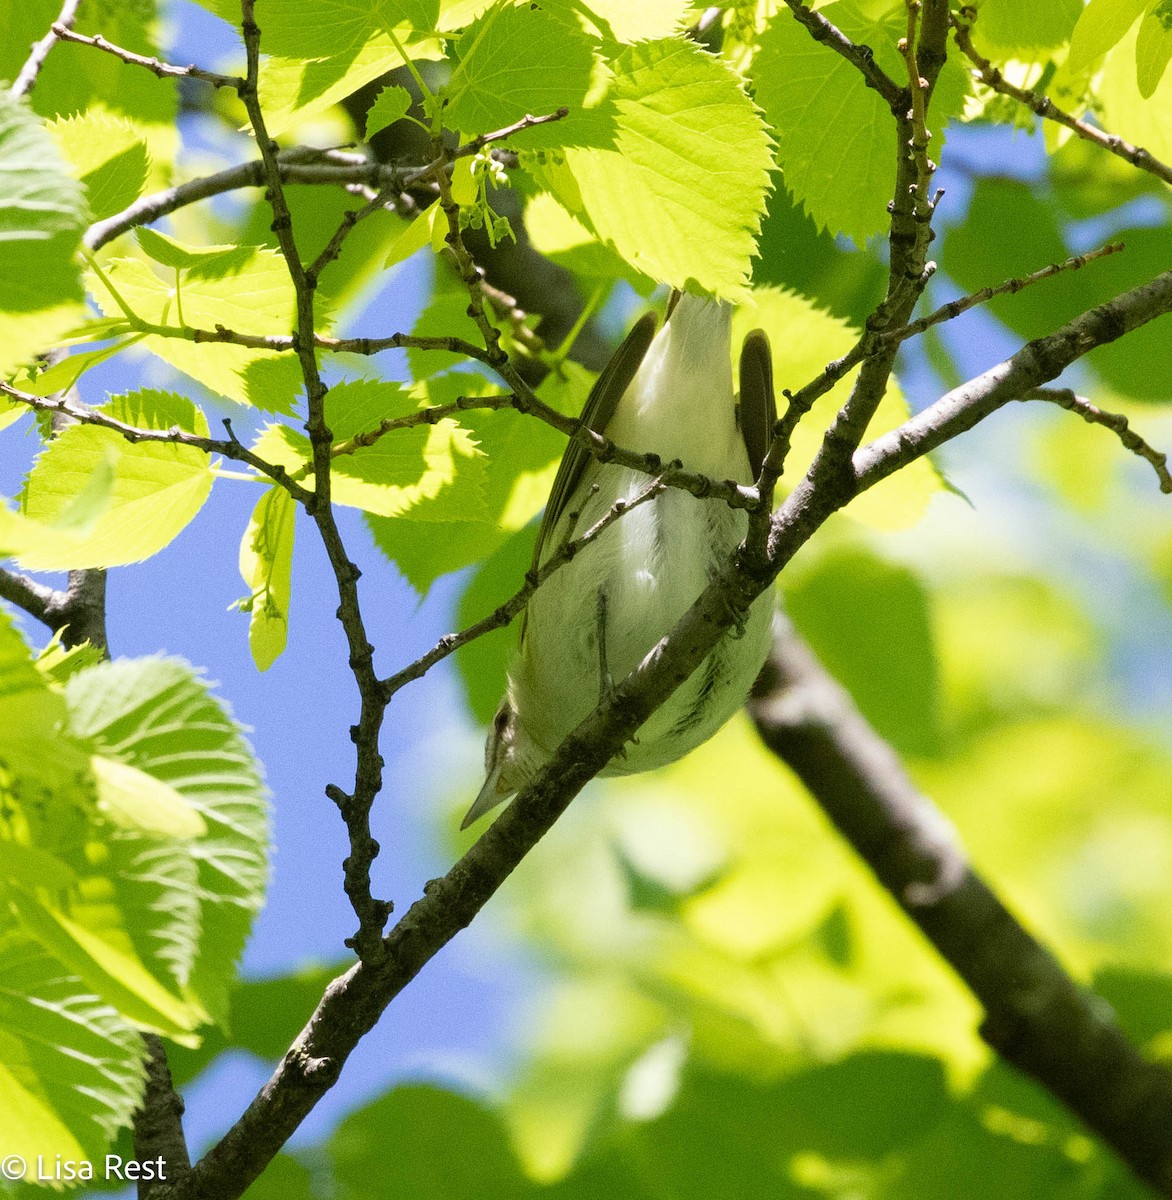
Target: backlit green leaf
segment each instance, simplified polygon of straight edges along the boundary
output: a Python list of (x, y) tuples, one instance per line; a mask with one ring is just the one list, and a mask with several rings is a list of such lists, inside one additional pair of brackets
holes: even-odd
[(256, 667), (265, 672), (283, 652), (287, 641), (296, 507), (295, 503), (285, 488), (273, 487), (267, 491), (258, 502), (241, 542), (239, 557), (240, 573), (252, 593), (242, 605), (250, 614), (249, 645)]
[(48, 127), (60, 150), (85, 188), (91, 217), (96, 220), (112, 215), (128, 207), (141, 195), (146, 185), (150, 158), (145, 137), (130, 121), (99, 111), (58, 119)]
[(736, 297), (745, 291), (773, 163), (764, 124), (734, 75), (724, 64), (688, 42), (666, 40), (632, 45), (612, 64), (614, 77), (601, 112), (614, 121), (608, 145), (568, 147), (564, 155), (576, 195), (562, 189), (557, 196), (576, 216), (584, 216), (600, 239), (614, 248), (634, 269), (661, 283), (705, 290), (722, 297)]
[(72, 677), (66, 688), (73, 732), (103, 753), (154, 777), (178, 793), (202, 817), (207, 833), (187, 844), (185, 852), (196, 866), (196, 883), (189, 893), (198, 900), (197, 927), (194, 931), (188, 990), (218, 1020), (225, 1018), (228, 988), (253, 919), (262, 902), (267, 881), (268, 809), (259, 766), (231, 715), (190, 667), (174, 659), (154, 658), (109, 662)]
[(116, 1129), (128, 1125), (142, 1094), (141, 1037), (106, 1003), (96, 998), (80, 979), (63, 971), (60, 962), (10, 924), (0, 936), (0, 1037), (5, 1050), (0, 1069), (0, 1117), (5, 1133), (5, 1151), (23, 1156), (33, 1171), (38, 1153), (51, 1163), (58, 1154), (69, 1160), (99, 1160)]
[(5, 249), (0, 257), (0, 374), (29, 360), (85, 314), (78, 306), (82, 298), (75, 256), (87, 214), (83, 187), (69, 174), (53, 141), (27, 106), (4, 91), (0, 95), (0, 238)]
[(389, 86), (382, 89), (379, 93), (367, 114), (366, 119), (365, 135), (368, 140), (377, 133), (405, 116), (411, 105), (411, 97), (409, 92), (401, 86)]
[[(470, 25), (456, 46), (457, 63), (447, 89), (451, 100), (445, 111), (445, 123), (465, 134), (485, 133), (512, 124), (527, 115), (547, 115), (564, 106), (577, 109), (582, 103), (590, 85), (593, 51), (591, 40), (573, 21), (559, 20), (537, 5), (498, 3)], [(541, 47), (541, 54), (534, 54), (534, 47)]]
[[(22, 563), (37, 570), (107, 566), (139, 561), (161, 551), (195, 517), (210, 492), (213, 479), (207, 453), (193, 447), (151, 442), (130, 443), (114, 430), (80, 424), (63, 431), (40, 455), (29, 477), (24, 498), (25, 515), (49, 523), (61, 520), (88, 479), (107, 466), (114, 472), (108, 500), (87, 532), (70, 547), (33, 548), (21, 554)], [(102, 410), (118, 420), (146, 429), (164, 430), (173, 427), (207, 437), (207, 421), (189, 400), (173, 394), (141, 391), (112, 399)]]

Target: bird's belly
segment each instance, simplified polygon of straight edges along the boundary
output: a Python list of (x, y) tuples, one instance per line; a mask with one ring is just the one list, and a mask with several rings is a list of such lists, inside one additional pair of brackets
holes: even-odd
[[(635, 668), (689, 608), (743, 536), (746, 517), (714, 501), (700, 501), (678, 490), (671, 490), (631, 510), (547, 579), (530, 601), (525, 639), (511, 678), (512, 701), (530, 739), (546, 757), (597, 706), (609, 681), (618, 682)], [(677, 759), (710, 737), (743, 702), (768, 650), (772, 602), (768, 594), (753, 605), (741, 635), (728, 634), (666, 703), (648, 720), (623, 754), (613, 759), (603, 774), (631, 773), (655, 768)], [(618, 494), (637, 495), (647, 478), (610, 466), (610, 487), (601, 486), (583, 508), (574, 530), (579, 535), (607, 512)]]

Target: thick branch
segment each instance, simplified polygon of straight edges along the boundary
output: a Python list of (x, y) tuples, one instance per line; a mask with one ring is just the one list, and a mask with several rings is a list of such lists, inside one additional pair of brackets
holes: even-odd
[(53, 622), (52, 612), (64, 601), (64, 593), (36, 581), (27, 576), (0, 568), (0, 597), (15, 605), (55, 631), (59, 626)]
[(985, 1007), (980, 1034), (1005, 1060), (1042, 1084), (1163, 1195), (1172, 1195), (1172, 1073), (1144, 1059), (1117, 1028), (1106, 1005), (1075, 984), (1049, 952), (1032, 937), (972, 869), (950, 823), (912, 784), (891, 748), (869, 727), (850, 699), (790, 630), (779, 623), (773, 654), (749, 707), (764, 743), (795, 772), (833, 822), (907, 914)]
[(163, 1040), (155, 1034), (145, 1034), (143, 1039), (147, 1049), (145, 1089), (142, 1104), (135, 1117), (134, 1130), (135, 1158), (140, 1162), (149, 1162), (161, 1159), (165, 1166), (165, 1180), (144, 1180), (139, 1183), (138, 1198), (144, 1200), (167, 1196), (174, 1184), (185, 1176), (190, 1169), (190, 1160), (182, 1125), (185, 1103), (174, 1087)]
[(1097, 307), (1087, 311), (1052, 334), (1029, 343), (1010, 358), (950, 392), (893, 431), (878, 438), (855, 453), (853, 460), (855, 481), (861, 491), (969, 429), (1007, 403), (1027, 395), (1032, 390), (1057, 378), (1066, 367), (1099, 345), (1106, 344), (1172, 310), (1172, 270)]
[[(87, 231), (83, 242), (91, 250), (96, 250), (136, 226), (147, 225), (183, 207), (220, 194), (243, 188), (264, 186), (266, 181), (264, 161), (257, 159), (142, 197), (126, 209), (92, 225)], [(324, 185), (366, 184), (375, 189), (402, 190), (417, 170), (365, 161), (341, 163), (333, 161), (304, 161), (299, 150), (288, 150), (278, 155), (278, 171), (283, 182)]]

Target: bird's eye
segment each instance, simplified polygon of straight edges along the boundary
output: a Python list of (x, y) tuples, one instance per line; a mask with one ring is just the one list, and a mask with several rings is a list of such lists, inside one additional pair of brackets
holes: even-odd
[(510, 713), (507, 706), (502, 706), (495, 715), (494, 722), (494, 728), (498, 735), (503, 733), (508, 723)]

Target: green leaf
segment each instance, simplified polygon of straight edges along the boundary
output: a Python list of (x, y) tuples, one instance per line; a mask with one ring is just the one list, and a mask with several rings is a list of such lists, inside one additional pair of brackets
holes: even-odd
[(84, 316), (78, 269), (75, 258), (87, 215), (83, 188), (67, 171), (53, 141), (27, 107), (4, 91), (0, 96), (0, 236), (5, 250), (0, 258), (0, 375), (27, 361)]
[(1172, 3), (1163, 0), (1146, 13), (1139, 27), (1136, 44), (1137, 84), (1140, 93), (1146, 100), (1152, 97), (1162, 78), (1172, 55)]
[[(91, 425), (76, 425), (65, 430), (41, 453), (27, 481), (23, 505), (26, 516), (49, 523), (61, 520), (88, 479), (108, 464), (114, 475), (109, 500), (89, 529), (72, 547), (33, 548), (21, 555), (21, 562), (34, 569), (83, 568), (124, 564), (144, 560), (167, 546), (197, 514), (209, 494), (213, 480), (207, 453), (192, 447), (148, 442), (131, 443), (114, 431)], [(207, 421), (188, 399), (171, 393), (145, 391), (113, 398), (100, 410), (119, 420), (141, 428), (164, 430), (174, 427), (207, 437)]]
[(150, 158), (146, 141), (140, 130), (125, 119), (98, 110), (57, 120), (48, 126), (60, 150), (84, 186), (92, 219), (99, 220), (119, 212), (128, 207), (142, 195), (146, 185)]
[(170, 838), (192, 838), (204, 835), (208, 830), (200, 814), (171, 786), (129, 764), (99, 755), (93, 755), (91, 764), (97, 789), (98, 810), (120, 828)]
[(1120, 965), (1108, 965), (1095, 974), (1094, 989), (1111, 1007), (1118, 1024), (1129, 1039), (1142, 1046), (1172, 1028), (1172, 978), (1169, 974)]
[(94, 665), (104, 657), (102, 649), (87, 641), (66, 649), (61, 642), (61, 631), (56, 631), (48, 643), (36, 657), (36, 666), (41, 673), (50, 683), (63, 684), (74, 672)]
[(387, 86), (380, 91), (366, 115), (365, 136), (367, 141), (378, 132), (399, 120), (407, 114), (412, 102), (410, 93), (402, 86)]
[(59, 735), (66, 718), (65, 701), (52, 689), (34, 663), (28, 649), (5, 611), (0, 610), (0, 763), (0, 796), (7, 797), (10, 792), (34, 797), (43, 791), (56, 798), (57, 804), (32, 805), (23, 819), (29, 823), (28, 837), (43, 850), (55, 851), (66, 845), (77, 847), (82, 839), (80, 828), (88, 803), (88, 763), (82, 751)]
[(563, 186), (557, 197), (577, 216), (584, 217), (598, 237), (638, 271), (659, 282), (734, 298), (745, 291), (773, 163), (764, 124), (733, 73), (722, 63), (688, 41), (666, 40), (632, 45), (612, 64), (614, 75), (602, 112), (614, 119), (610, 145), (568, 147), (564, 153), (571, 186)]
[(1162, 161), (1167, 162), (1172, 158), (1172, 122), (1168, 121), (1167, 114), (1172, 103), (1172, 77), (1165, 73), (1148, 98), (1140, 93), (1137, 77), (1137, 65), (1139, 61), (1138, 26), (1125, 33), (1118, 47), (1108, 55), (1099, 81), (1098, 98), (1102, 106), (1101, 120), (1105, 129), (1122, 132), (1127, 140), (1142, 147)]
[(110, 1006), (94, 996), (78, 978), (62, 971), (60, 963), (13, 927), (0, 935), (0, 1042), (5, 1047), (0, 1068), (0, 1123), (4, 1127), (5, 1152), (18, 1154), (34, 1167), (38, 1153), (51, 1163), (57, 1154), (72, 1160), (98, 1160), (118, 1128), (128, 1125), (142, 1094), (142, 1040)]
[(260, 498), (241, 542), (239, 557), (240, 573), (252, 594), (242, 605), (250, 614), (249, 645), (255, 664), (260, 671), (266, 671), (286, 648), (288, 628), (296, 506), (292, 498), (284, 488), (272, 487)]
[(633, 269), (610, 247), (595, 239), (588, 229), (548, 192), (539, 192), (526, 204), (524, 217), (526, 231), (535, 248), (546, 258), (572, 272), (577, 278), (609, 285), (619, 278), (624, 278), (640, 293), (646, 295), (654, 288), (654, 282), (645, 275)]
[(180, 1041), (189, 1040), (193, 1029), (202, 1021), (202, 1010), (175, 997), (148, 971), (117, 929), (98, 931), (77, 920), (45, 894), (10, 886), (4, 889), (4, 898), (26, 933), (96, 993), (139, 1027), (162, 1033)]
[(86, 371), (106, 361), (131, 345), (137, 338), (118, 340), (111, 345), (68, 355), (47, 368), (39, 369), (35, 366), (28, 368), (13, 380), (13, 386), (28, 393), (42, 397), (70, 389)]
[(143, 226), (134, 230), (135, 237), (140, 247), (153, 261), (170, 268), (187, 268), (203, 263), (213, 263), (219, 259), (238, 256), (238, 248), (234, 245), (222, 245), (199, 247), (187, 246), (166, 234)]
[(517, 1195), (524, 1182), (499, 1116), (469, 1098), (426, 1085), (404, 1085), (345, 1118), (333, 1134), (329, 1148), (341, 1200), (359, 1197), (388, 1200), (410, 1197), (414, 1200), (477, 1200), (489, 1196)]
[[(461, 598), (458, 610), (459, 626), (465, 627), (485, 617), (517, 591), (531, 565), (537, 527), (532, 526), (518, 532), (480, 564)], [(491, 723), (505, 690), (507, 670), (517, 639), (517, 627), (511, 625), (487, 634), (467, 644), (456, 656), (467, 702), (474, 720), (483, 725)]]
[(835, 553), (821, 559), (813, 569), (796, 575), (785, 590), (785, 610), (828, 670), (846, 687), (863, 713), (880, 734), (904, 754), (920, 756), (938, 753), (941, 748), (938, 671), (928, 600), (922, 585), (911, 571), (860, 551)]
[(114, 757), (170, 786), (201, 815), (208, 832), (186, 846), (199, 874), (193, 893), (199, 900), (198, 942), (187, 987), (219, 1021), (225, 1017), (228, 988), (254, 916), (261, 906), (267, 881), (268, 809), (260, 769), (232, 716), (188, 665), (173, 659), (153, 658), (105, 663), (73, 677), (66, 686), (72, 732), (109, 757)]
[(1074, 29), (1066, 62), (1067, 71), (1076, 73), (1093, 67), (1099, 59), (1121, 40), (1149, 4), (1150, 0), (1090, 0), (1080, 16)]
[[(331, 496), (335, 502), (384, 516), (398, 516), (428, 500), (436, 500), (457, 477), (458, 458), (475, 457), (476, 451), (453, 422), (444, 421), (434, 425), (421, 425), (393, 430), (369, 444), (333, 458), (331, 466)], [(376, 430), (382, 421), (407, 416), (416, 411), (416, 405), (397, 384), (375, 380), (362, 380), (339, 384), (327, 393), (326, 416), (337, 445)], [(268, 425), (253, 448), (258, 455), (291, 471), (300, 471), (312, 461), (308, 437), (284, 425)]]
[(567, 7), (580, 13), (598, 25), (601, 33), (608, 33), (619, 43), (631, 43), (662, 38), (681, 31), (690, 8), (688, 0), (641, 0), (636, 5), (623, 0), (590, 0), (587, 4), (569, 0)]
[[(459, 417), (465, 442), (457, 443), (473, 456), (459, 459), (453, 487), (411, 510), (408, 520), (386, 521), (371, 517), (368, 523), (378, 545), (422, 596), (439, 576), (481, 561), (534, 518), (544, 505), (565, 446), (565, 437), (549, 426), (505, 410), (497, 411), (469, 409)], [(565, 364), (563, 379), (552, 373), (538, 390), (541, 398), (564, 411), (570, 394), (569, 411), (580, 412), (591, 382), (590, 374), (575, 364)], [(428, 404), (450, 403), (459, 395), (478, 395), (493, 390), (482, 377), (454, 374), (428, 381), (425, 396)], [(436, 536), (435, 521), (444, 522), (442, 536)], [(515, 590), (524, 571), (516, 576)]]
[[(262, 0), (257, 6), (257, 21), (261, 28), (261, 47), (264, 53), (281, 57), (319, 59), (355, 51), (380, 31), (408, 24), (416, 32), (426, 32), (435, 29), (439, 8), (438, 0)], [(405, 37), (411, 31), (401, 30)]]
[[(894, 127), (890, 110), (878, 93), (866, 86), (859, 70), (831, 49), (815, 41), (784, 7), (762, 35), (752, 74), (757, 102), (761, 105), (778, 143), (778, 158), (787, 188), (820, 228), (849, 236), (858, 244), (888, 227), (887, 205), (892, 199), (895, 177), (893, 145)], [(872, 18), (856, 0), (838, 0), (819, 11), (853, 41), (871, 47), (877, 63), (896, 79), (906, 76), (906, 68), (895, 46), (907, 30), (903, 9), (894, 9)], [(968, 83), (962, 68), (950, 59), (941, 73), (931, 101), (929, 121), (934, 136), (928, 152), (938, 159), (944, 123), (960, 109)]]
[[(282, 256), (268, 247), (191, 248), (149, 230), (143, 243), (151, 252), (176, 260), (185, 253), (193, 260), (185, 264), (177, 283), (173, 269), (164, 280), (142, 259), (114, 258), (103, 266), (107, 278), (138, 319), (152, 325), (211, 330), (221, 324), (239, 333), (257, 335), (288, 331), (294, 324), (295, 294)], [(142, 339), (142, 346), (220, 396), (264, 407), (272, 392), (251, 386), (251, 372), (263, 366), (292, 372), (290, 379), (298, 376), (295, 355), (214, 342), (196, 343), (182, 336), (151, 335)], [(108, 288), (97, 276), (91, 276), (90, 287), (102, 311), (111, 315), (122, 310)], [(319, 304), (319, 331), (328, 327), (328, 312)]]
[[(368, 5), (344, 0), (325, 0), (324, 7), (346, 10), (339, 33), (326, 34), (327, 45), (341, 47), (323, 58), (313, 39), (304, 40), (305, 6), (283, 0), (291, 24), (289, 56), (275, 54), (262, 65), (259, 84), (268, 130), (274, 137), (288, 130), (296, 120), (320, 112), (402, 65), (404, 60)], [(401, 23), (396, 32), (414, 62), (444, 58), (444, 43), (439, 39), (413, 40), (409, 26)], [(423, 17), (433, 11), (434, 0), (409, 0)], [(415, 28), (425, 28), (429, 24), (423, 20)], [(352, 15), (358, 7), (362, 12), (356, 17)]]
[(1082, 0), (1037, 0), (1025, 6), (1014, 0), (982, 0), (974, 31), (979, 41), (997, 48), (999, 57), (1005, 57), (1007, 51), (1037, 51), (1059, 46), (1068, 41), (1083, 11)]
[[(444, 113), (445, 124), (467, 135), (486, 133), (512, 124), (527, 115), (548, 115), (561, 107), (580, 108), (590, 85), (593, 60), (593, 42), (575, 22), (558, 19), (537, 5), (497, 3), (468, 27), (456, 46), (457, 65), (446, 90), (450, 101)], [(541, 54), (534, 54), (534, 47), (541, 47)]]

